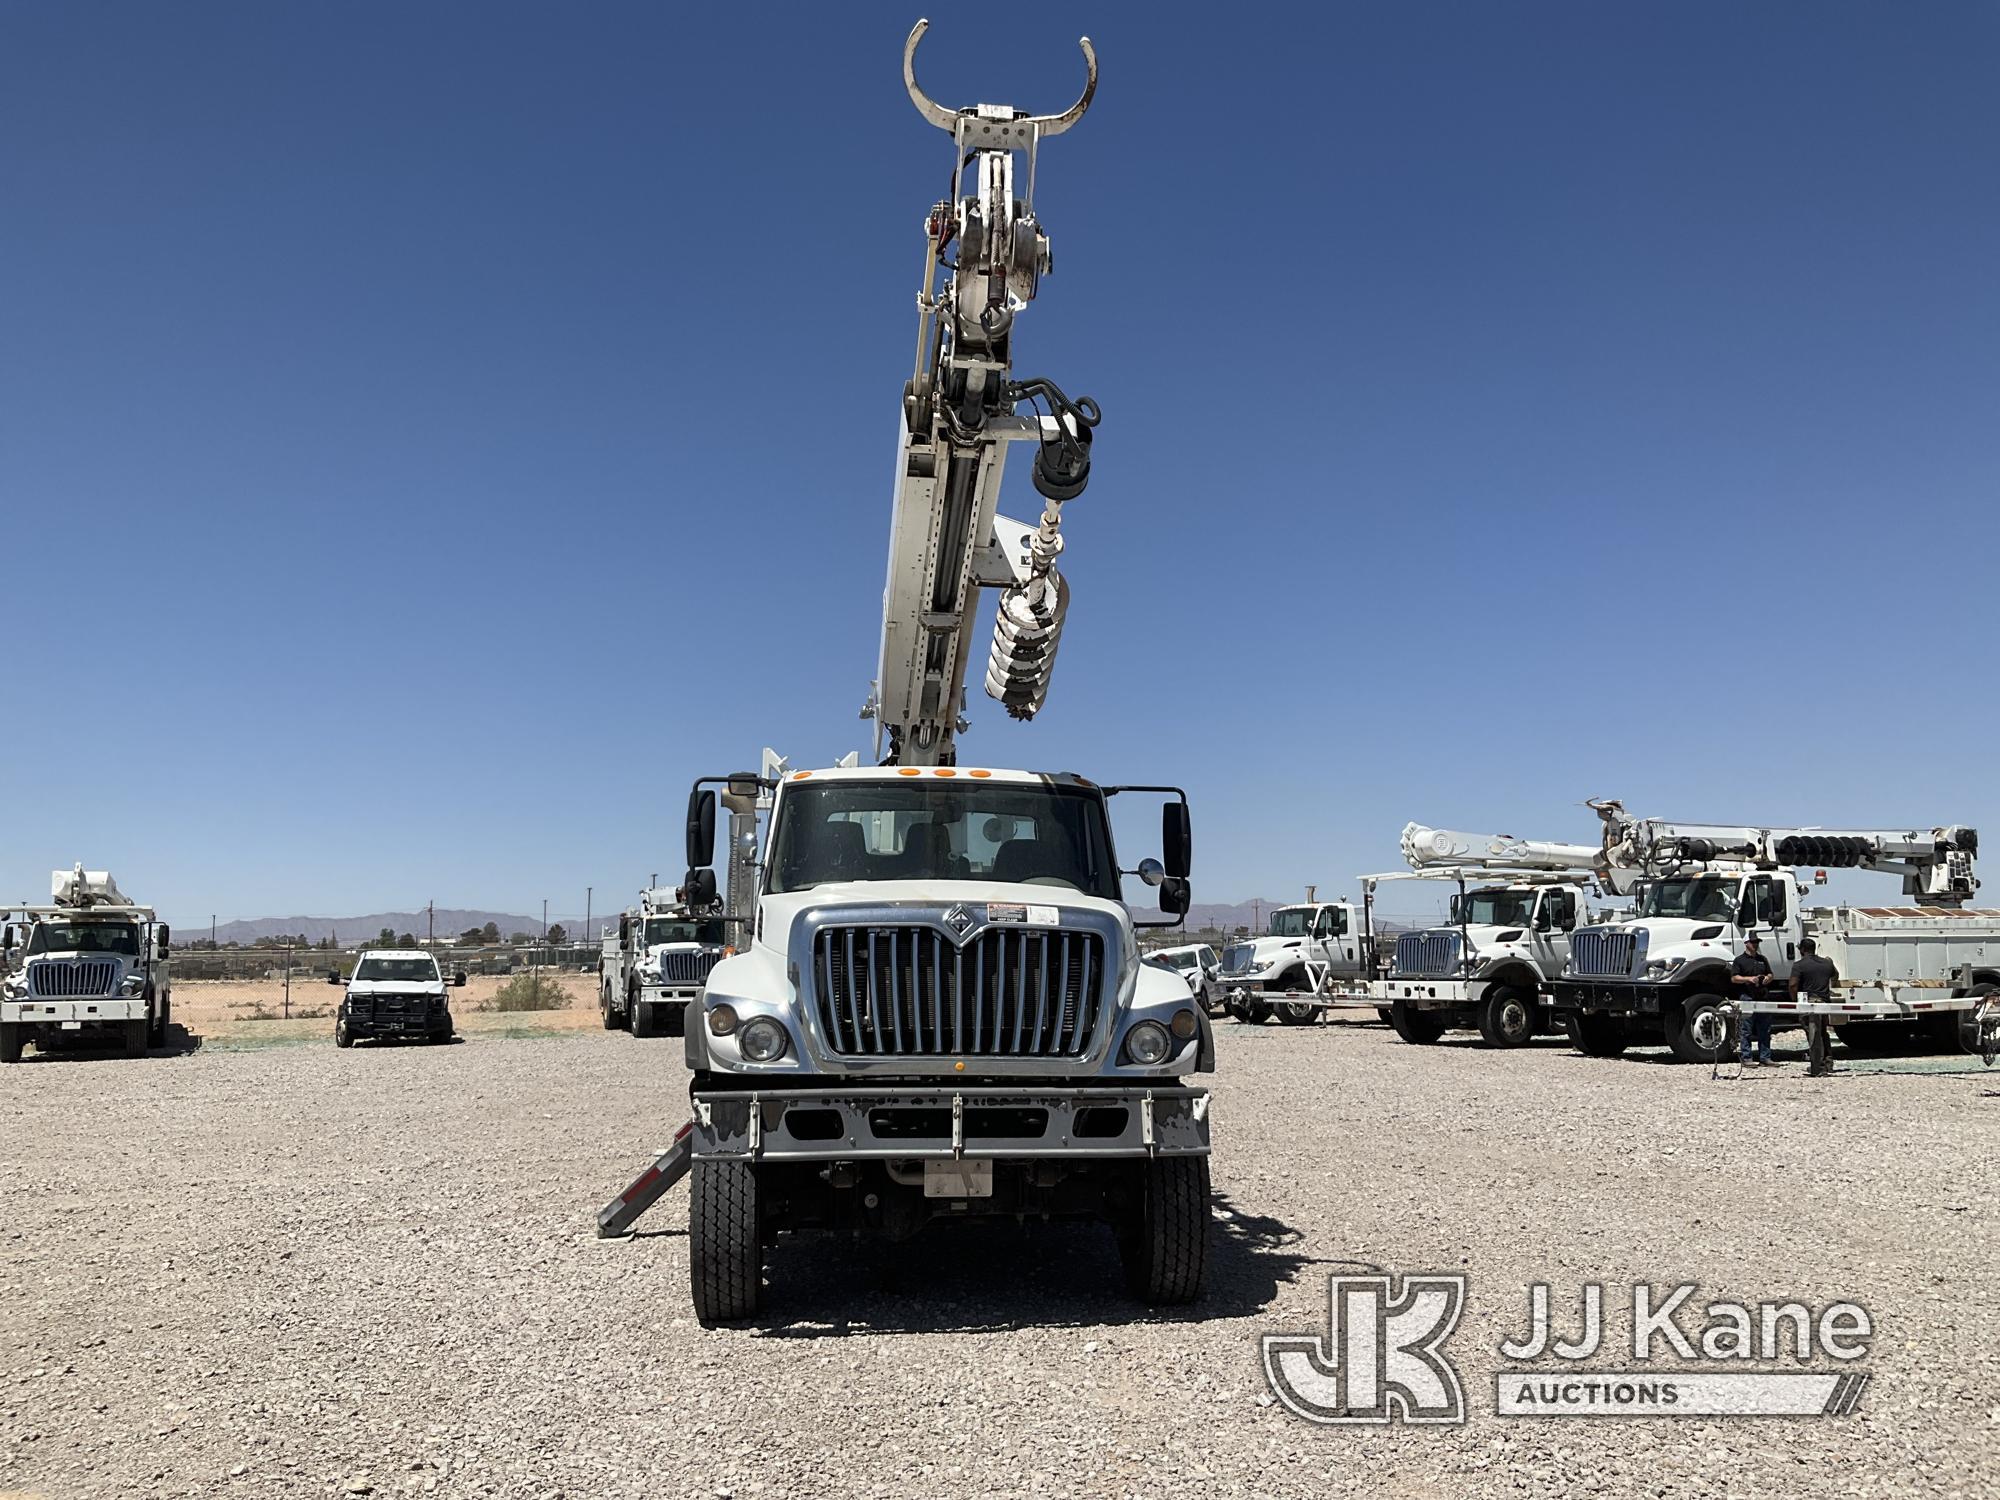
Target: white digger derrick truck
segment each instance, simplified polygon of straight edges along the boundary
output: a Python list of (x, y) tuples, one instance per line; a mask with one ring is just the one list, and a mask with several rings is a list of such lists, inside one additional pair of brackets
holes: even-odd
[[(1122, 876), (1153, 884), (1170, 927), (1187, 911), (1191, 836), (1185, 796), (1175, 787), (1105, 787), (1076, 775), (968, 767), (957, 752), (982, 590), (999, 592), (984, 685), (1019, 720), (1043, 707), (1069, 593), (1058, 569), (1062, 505), (1084, 489), (1098, 407), (1047, 382), (1013, 375), (1013, 331), (1051, 262), (1032, 196), (1038, 147), (1080, 120), (1094, 92), (1097, 61), (1087, 38), (1084, 95), (1062, 115), (1035, 116), (1001, 105), (947, 110), (917, 86), (912, 59), (928, 23), (918, 22), (904, 46), (904, 83), (921, 114), (951, 137), (953, 194), (926, 215), (916, 368), (902, 399), (880, 660), (865, 714), (876, 722), (878, 766), (752, 772), (697, 781), (687, 815), (688, 900), (713, 901), (717, 789), (731, 814), (730, 869), (747, 868), (738, 952), (715, 963), (685, 1039), (694, 1116), (670, 1149), (599, 1216), (599, 1233), (617, 1233), (684, 1172), (690, 1177), (689, 1258), (692, 1301), (702, 1322), (745, 1319), (759, 1308), (766, 1247), (780, 1234), (820, 1229), (901, 1237), (940, 1217), (1099, 1217), (1114, 1225), (1133, 1291), (1160, 1304), (1191, 1301), (1202, 1288), (1208, 1231), (1208, 1097), (1187, 1075), (1213, 1069), (1213, 1035), (1179, 975), (1141, 961)], [(1123, 869), (1110, 837), (1113, 797), (1163, 794), (1161, 857)], [(1017, 442), (1030, 444), (1042, 517), (1029, 527), (995, 513), (1005, 454)], [(761, 815), (762, 844), (745, 848)]]
[(116, 1041), (127, 1055), (136, 1056), (165, 1043), (171, 1018), (170, 931), (152, 909), (129, 902), (106, 871), (87, 871), (79, 864), (72, 871), (52, 871), (50, 904), (22, 906), (2, 912), (5, 952), (20, 948), (21, 966), (0, 983), (0, 1062), (17, 1063), (29, 1041), (42, 1050), (69, 1039)]
[[(1738, 1015), (1765, 1011), (1790, 1024), (1812, 1014), (1829, 1018), (1843, 1043), (1865, 1052), (1893, 1042), (1922, 1041), (1994, 1055), (2000, 1023), (2000, 910), (1973, 908), (1977, 830), (1957, 825), (1894, 829), (1842, 829), (1681, 823), (1631, 817), (1617, 801), (1596, 801), (1604, 827), (1598, 871), (1620, 890), (1643, 882), (1631, 920), (1580, 928), (1572, 935), (1570, 962), (1553, 987), (1555, 1003), (1570, 1014), (1572, 1035), (1586, 1054), (1613, 1057), (1635, 1042), (1663, 1039), (1682, 1061), (1707, 1061), (1733, 1050)], [(1808, 936), (1837, 968), (1841, 979), (1830, 1005), (1798, 1004), (1777, 987), (1762, 1001), (1731, 992), (1730, 966), (1753, 934), (1781, 983)], [(1910, 906), (1801, 908), (1797, 899), (1812, 888), (1793, 882), (1799, 868), (1856, 870), (1899, 876)]]
[(1409, 823), (1399, 839), (1409, 871), (1363, 877), (1370, 910), (1376, 889), (1383, 881), (1440, 880), (1457, 884), (1447, 925), (1398, 934), (1386, 976), (1368, 985), (1368, 996), (1388, 1009), (1390, 1024), (1404, 1042), (1428, 1045), (1453, 1028), (1477, 1030), (1489, 1046), (1519, 1047), (1553, 1026), (1547, 990), (1568, 959), (1570, 934), (1584, 919), (1600, 851), (1595, 846), (1527, 840), (1508, 835), (1473, 834)]
[(697, 1013), (709, 971), (730, 950), (728, 924), (721, 910), (689, 907), (680, 889), (650, 888), (641, 893), (638, 905), (622, 913), (602, 939), (600, 963), (600, 1010), (605, 1030), (625, 1029), (637, 1037), (683, 1035), (685, 1017), (691, 1009)]

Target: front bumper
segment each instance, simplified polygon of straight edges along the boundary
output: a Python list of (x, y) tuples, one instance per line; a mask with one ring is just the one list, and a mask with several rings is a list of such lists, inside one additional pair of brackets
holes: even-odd
[(0, 1020), (7, 1023), (42, 1024), (73, 1027), (91, 1023), (114, 1023), (149, 1018), (145, 996), (80, 999), (48, 1000), (33, 998), (0, 1002)]
[(1203, 1156), (1210, 1153), (1208, 1092), (1185, 1087), (965, 1088), (910, 1086), (879, 1089), (783, 1089), (694, 1093), (693, 1155), (698, 1159), (813, 1161), (973, 1157), (990, 1159)]
[(1662, 992), (1667, 986), (1627, 981), (1594, 979), (1584, 980), (1565, 979), (1554, 984), (1552, 999), (1557, 1008), (1579, 1010), (1587, 1014), (1631, 1015), (1640, 1014), (1658, 1015), (1661, 1009)]
[(1371, 993), (1379, 994), (1384, 1004), (1399, 1001), (1416, 1010), (1453, 1009), (1473, 1005), (1483, 998), (1487, 983), (1483, 980), (1420, 978), (1392, 978), (1370, 987)]
[(347, 1014), (341, 1018), (350, 1036), (356, 1038), (409, 1036), (442, 1036), (451, 1032), (453, 1021), (448, 1009), (441, 1008), (437, 1013), (395, 1012), (366, 1016)]

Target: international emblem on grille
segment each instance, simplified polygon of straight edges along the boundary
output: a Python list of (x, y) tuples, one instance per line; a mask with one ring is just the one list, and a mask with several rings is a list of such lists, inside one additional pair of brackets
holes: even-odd
[(955, 903), (943, 913), (942, 919), (945, 925), (958, 937), (963, 938), (974, 924), (974, 919), (964, 906)]

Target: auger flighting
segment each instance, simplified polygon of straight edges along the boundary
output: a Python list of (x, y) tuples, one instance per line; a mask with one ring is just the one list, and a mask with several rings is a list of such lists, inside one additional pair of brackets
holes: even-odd
[[(1088, 398), (1071, 399), (1050, 379), (1012, 379), (1013, 326), (1052, 267), (1049, 239), (1034, 211), (1038, 145), (1075, 125), (1091, 103), (1097, 76), (1094, 48), (1081, 39), (1088, 75), (1080, 98), (1058, 115), (1032, 115), (1001, 104), (947, 110), (917, 84), (913, 57), (929, 23), (919, 20), (905, 42), (904, 85), (923, 118), (953, 136), (952, 193), (927, 214), (915, 370), (905, 387), (878, 677), (863, 716), (877, 719), (877, 757), (885, 764), (950, 765), (956, 762), (955, 736), (964, 729), (964, 686), (979, 590), (1001, 591), (985, 678), (986, 691), (1018, 719), (1033, 718), (1045, 701), (1070, 591), (1055, 562), (1063, 550), (1061, 506), (1085, 489), (1099, 408)], [(1046, 502), (1038, 525), (1027, 526), (995, 512), (1008, 442), (1035, 442), (1034, 485)]]

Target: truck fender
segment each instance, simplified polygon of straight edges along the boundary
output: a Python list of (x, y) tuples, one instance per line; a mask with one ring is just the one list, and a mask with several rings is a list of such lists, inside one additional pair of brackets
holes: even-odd
[(1731, 970), (1719, 961), (1701, 961), (1687, 967), (1675, 979), (1673, 987), (1674, 998), (1679, 999), (1690, 993), (1712, 994), (1719, 993), (1727, 997), (1733, 997), (1734, 987), (1731, 982)]
[(1216, 1052), (1214, 1034), (1209, 1017), (1203, 1009), (1197, 1006), (1198, 1041), (1196, 1073), (1212, 1073), (1216, 1071)]
[(684, 1056), (686, 1064), (692, 1072), (698, 1073), (706, 1070), (707, 1058), (705, 1040), (707, 1033), (705, 1014), (698, 1004), (689, 1003), (684, 1026)]

